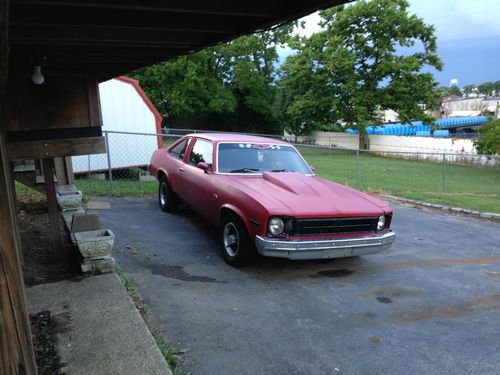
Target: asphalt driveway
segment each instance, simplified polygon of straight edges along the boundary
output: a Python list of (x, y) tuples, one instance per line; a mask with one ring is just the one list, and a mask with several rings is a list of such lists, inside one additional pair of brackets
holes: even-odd
[(176, 347), (189, 350), (180, 365), (193, 374), (454, 374), (500, 374), (500, 225), (487, 221), (446, 215), (439, 212), (396, 206), (392, 228), (399, 234), (393, 248), (386, 252), (357, 258), (326, 261), (294, 261), (261, 258), (250, 267), (236, 270), (225, 264), (219, 254), (219, 239), (215, 229), (186, 208), (175, 214), (166, 214), (160, 211), (155, 198), (110, 198), (112, 210), (99, 212), (102, 224), (116, 234), (114, 256), (126, 277), (132, 280), (149, 308), (149, 313), (168, 341)]

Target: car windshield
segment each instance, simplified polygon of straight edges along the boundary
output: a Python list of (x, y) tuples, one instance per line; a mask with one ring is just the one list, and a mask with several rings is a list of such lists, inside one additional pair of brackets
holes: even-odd
[(279, 144), (241, 143), (220, 143), (218, 150), (218, 173), (251, 173), (274, 172), (299, 172), (305, 174), (312, 174), (311, 170), (296, 149), (291, 146)]

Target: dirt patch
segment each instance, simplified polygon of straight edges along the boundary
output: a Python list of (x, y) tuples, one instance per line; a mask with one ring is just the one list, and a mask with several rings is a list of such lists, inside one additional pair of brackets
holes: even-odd
[(37, 365), (39, 375), (55, 375), (62, 374), (61, 370), (62, 364), (56, 349), (56, 335), (58, 331), (57, 323), (51, 317), (50, 311), (42, 311), (38, 313), (30, 315), (30, 319), (32, 336), (35, 358)]
[(23, 270), (24, 280), (26, 285), (33, 285), (48, 282), (52, 282), (70, 278), (80, 274), (79, 259), (79, 255), (72, 245), (61, 218), (60, 223), (65, 256), (64, 259), (54, 259), (50, 246), (49, 231), (49, 221), (46, 203), (43, 199), (35, 201), (31, 200), (27, 202), (18, 201), (18, 213), (17, 217), (23, 255)]

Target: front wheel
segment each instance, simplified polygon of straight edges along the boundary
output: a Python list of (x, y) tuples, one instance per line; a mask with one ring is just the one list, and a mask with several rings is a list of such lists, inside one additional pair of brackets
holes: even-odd
[(168, 183), (166, 176), (161, 176), (158, 193), (159, 204), (162, 211), (167, 212), (174, 212), (178, 205), (178, 200)]
[(255, 248), (251, 242), (247, 231), (244, 224), (238, 216), (234, 214), (228, 214), (223, 218), (222, 235), (222, 248), (224, 260), (230, 265), (236, 267), (242, 267), (247, 265), (252, 261), (255, 256)]

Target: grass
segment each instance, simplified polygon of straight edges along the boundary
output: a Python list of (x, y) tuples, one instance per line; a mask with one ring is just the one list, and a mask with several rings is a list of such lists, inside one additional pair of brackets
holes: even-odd
[[(160, 351), (162, 355), (165, 359), (167, 363), (172, 370), (173, 375), (190, 375), (190, 373), (184, 370), (180, 367), (178, 367), (178, 356), (184, 352), (175, 349), (159, 335), (153, 333), (154, 340)], [(121, 269), (117, 268), (117, 272), (123, 280), (124, 286), (131, 299), (141, 314), (141, 316), (144, 312), (142, 301), (138, 293), (133, 284), (130, 280), (123, 276), (123, 273)]]
[[(476, 210), (500, 213), (500, 168), (483, 168), (459, 165), (445, 165), (445, 192), (443, 192), (443, 165), (439, 163), (389, 158), (361, 152), (359, 160), (359, 177), (361, 190), (372, 192), (384, 192), (388, 194), (435, 203), (466, 208)], [(353, 152), (301, 147), (301, 151), (307, 161), (315, 167), (316, 173), (320, 176), (349, 186), (356, 187), (356, 158)]]
[[(360, 153), (359, 162), (359, 188), (370, 193), (385, 193), (402, 197), (475, 210), (500, 213), (500, 167), (486, 168), (446, 164), (445, 169), (445, 189), (443, 193), (443, 165), (439, 163), (383, 157), (370, 153)], [(316, 168), (316, 173), (320, 176), (356, 188), (356, 156), (354, 152), (324, 148), (303, 147), (299, 147), (306, 160)], [(112, 182), (112, 196), (144, 196), (157, 194), (158, 182), (139, 182), (135, 171), (121, 171)], [(84, 176), (75, 180), (76, 186), (86, 195), (110, 195), (110, 185), (108, 180), (88, 180)], [(42, 195), (16, 182), (17, 197), (34, 199)]]
[[(136, 196), (153, 195), (157, 193), (158, 189), (158, 182), (141, 182), (136, 179), (113, 179), (112, 184), (112, 196)], [(110, 185), (108, 180), (90, 180), (81, 178), (74, 181), (78, 189), (82, 191), (84, 195), (110, 195)]]

